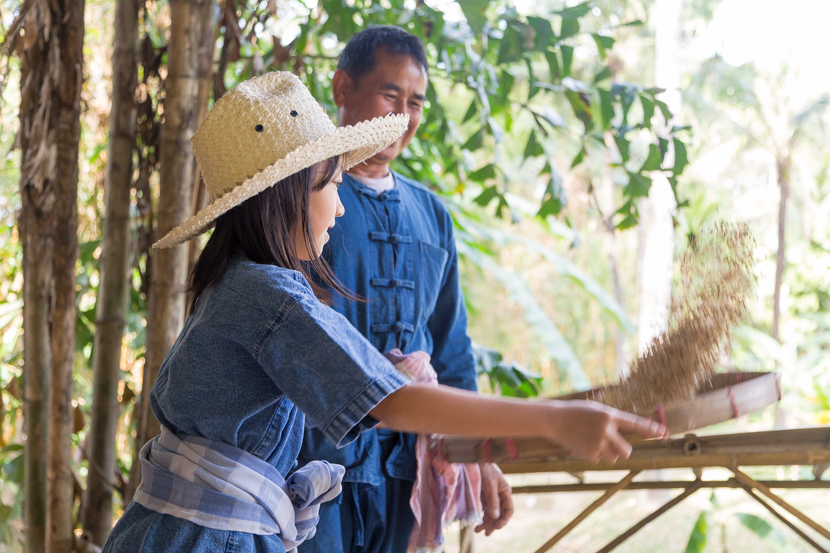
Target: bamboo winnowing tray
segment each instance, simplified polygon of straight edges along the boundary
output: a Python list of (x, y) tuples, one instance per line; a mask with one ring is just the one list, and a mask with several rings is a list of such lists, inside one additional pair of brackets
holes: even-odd
[[(660, 409), (656, 406), (639, 414), (665, 423), (669, 434), (679, 434), (723, 422), (744, 414), (759, 410), (778, 401), (781, 397), (778, 373), (756, 372), (732, 372), (714, 374), (711, 383), (700, 390), (693, 400), (665, 405)], [(561, 457), (570, 457), (570, 453), (556, 443), (540, 438), (494, 438), (490, 439), (435, 436), (432, 441), (432, 447), (438, 449), (448, 461), (461, 463), (491, 461), (496, 462), (517, 459), (535, 459)], [(593, 390), (561, 396), (555, 399), (592, 399), (603, 390)]]

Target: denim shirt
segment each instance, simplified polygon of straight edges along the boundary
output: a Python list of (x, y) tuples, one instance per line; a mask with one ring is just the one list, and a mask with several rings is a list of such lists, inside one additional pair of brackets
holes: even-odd
[[(384, 398), (407, 382), (394, 367), (339, 314), (319, 301), (301, 273), (273, 266), (256, 264), (238, 255), (218, 283), (202, 293), (196, 306), (164, 362), (150, 396), (151, 406), (158, 420), (174, 432), (216, 440), (244, 450), (272, 464), (285, 477), (295, 464), (302, 440), (304, 424), (314, 426), (335, 446), (347, 444), (377, 423), (366, 414)], [(264, 536), (208, 529), (178, 518), (153, 512), (133, 502), (112, 532), (105, 551), (252, 551), (283, 552), (284, 548), (277, 536)]]
[[(369, 302), (360, 303), (335, 295), (333, 307), (342, 314), (382, 353), (398, 347), (405, 353), (421, 350), (430, 354), (440, 383), (468, 390), (477, 390), (475, 364), (467, 331), (467, 315), (459, 278), (452, 218), (439, 199), (423, 185), (395, 173), (395, 188), (379, 193), (345, 173), (339, 192), (345, 213), (330, 232), (330, 239), (322, 253), (337, 277), (347, 288)], [(383, 477), (378, 431), (365, 432), (349, 446), (338, 450), (331, 446), (315, 428), (306, 432), (299, 460), (302, 464), (321, 458), (347, 467), (344, 481), (380, 484)], [(383, 467), (389, 476), (411, 480), (415, 479), (414, 435), (401, 435), (398, 443)]]

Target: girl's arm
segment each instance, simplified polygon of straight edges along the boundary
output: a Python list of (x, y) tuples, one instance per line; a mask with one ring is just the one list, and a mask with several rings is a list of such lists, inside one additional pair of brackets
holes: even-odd
[(481, 437), (517, 437), (532, 436), (548, 438), (566, 447), (575, 453), (595, 462), (603, 459), (613, 463), (619, 458), (628, 458), (632, 448), (620, 432), (641, 435), (645, 438), (660, 437), (665, 429), (658, 423), (592, 401), (521, 400), (492, 397), (448, 387), (413, 383), (403, 387), (389, 395), (369, 413), (372, 417), (383, 422), (384, 427), (406, 432), (425, 433), (437, 433)]

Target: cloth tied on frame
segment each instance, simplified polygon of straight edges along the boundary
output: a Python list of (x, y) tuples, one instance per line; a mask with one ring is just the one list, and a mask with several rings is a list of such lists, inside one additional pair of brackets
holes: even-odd
[[(416, 442), (417, 473), (410, 502), (416, 521), (408, 546), (408, 553), (425, 551), (435, 553), (443, 551), (444, 547), (443, 527), (455, 521), (461, 521), (462, 525), (476, 525), (482, 521), (481, 482), (480, 468), (478, 464), (448, 463), (438, 451), (429, 449), (430, 435), (418, 434)], [(437, 375), (430, 363), (430, 356), (421, 350), (405, 355), (397, 348), (384, 354), (398, 370), (415, 382), (438, 385)]]
[(315, 535), (320, 503), (331, 500), (340, 494), (344, 467), (323, 461), (314, 461), (291, 474), (286, 481), (275, 467), (252, 454), (228, 444), (194, 436), (176, 434), (162, 425), (161, 434), (143, 446), (139, 456), (142, 469), (142, 481), (133, 498), (136, 502), (153, 511), (178, 517), (202, 526), (220, 530), (245, 532), (260, 535), (278, 535), (288, 551), (294, 550), (298, 545)]

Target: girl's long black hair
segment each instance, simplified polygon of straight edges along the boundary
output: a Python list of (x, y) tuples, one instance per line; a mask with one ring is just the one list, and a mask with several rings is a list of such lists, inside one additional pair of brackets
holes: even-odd
[[(325, 187), (342, 167), (342, 155), (321, 162), (287, 177), (225, 213), (218, 218), (212, 235), (203, 250), (190, 276), (189, 289), (192, 297), (189, 308), (191, 315), (202, 292), (216, 283), (224, 274), (234, 253), (240, 252), (255, 263), (274, 265), (301, 272), (310, 283), (316, 296), (323, 301), (328, 301), (329, 293), (310, 275), (312, 269), (323, 283), (339, 294), (352, 299), (357, 299), (341, 285), (325, 261), (315, 253), (317, 249), (311, 227), (309, 210), (311, 193)], [(292, 237), (298, 227), (302, 228), (310, 261), (299, 260)]]

